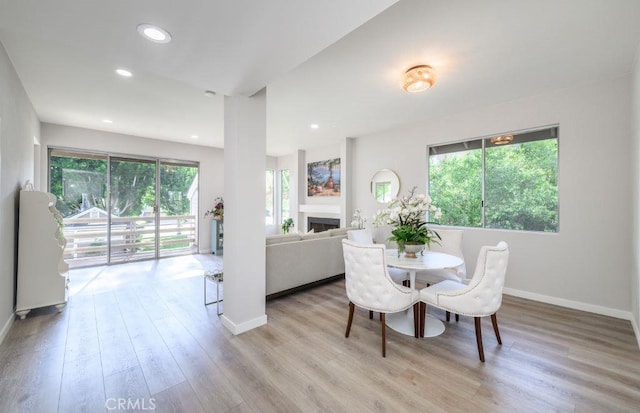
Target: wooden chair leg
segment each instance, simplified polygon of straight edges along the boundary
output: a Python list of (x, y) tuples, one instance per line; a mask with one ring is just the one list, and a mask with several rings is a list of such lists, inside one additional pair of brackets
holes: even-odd
[(420, 303), (416, 303), (413, 307), (414, 319), (414, 336), (415, 338), (419, 338), (420, 328)]
[(455, 321), (458, 322), (459, 322), (459, 314), (455, 314)]
[(349, 336), (350, 330), (352, 323), (354, 311), (354, 304), (351, 302), (349, 302), (349, 311), (348, 324), (346, 330), (345, 337), (348, 338)]
[(449, 322), (450, 322), (450, 312), (448, 311), (446, 311), (446, 321)]
[(372, 319), (373, 319), (373, 312), (371, 309), (369, 312), (369, 318)]
[(386, 358), (386, 328), (385, 315), (384, 313), (380, 313), (381, 330), (382, 340), (382, 356)]
[(426, 303), (425, 303), (420, 302), (420, 337), (424, 337), (425, 328), (426, 310)]
[(481, 318), (479, 317), (474, 317), (475, 323), (475, 328), (479, 357), (481, 362), (485, 362), (483, 347), (482, 341), (481, 322)]
[(491, 319), (492, 321), (493, 327), (497, 340), (500, 345), (502, 344), (501, 338), (499, 332), (496, 315), (495, 313), (491, 315)]

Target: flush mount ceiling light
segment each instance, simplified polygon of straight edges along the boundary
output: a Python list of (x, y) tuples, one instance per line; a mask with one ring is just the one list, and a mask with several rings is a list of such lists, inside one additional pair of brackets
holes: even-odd
[(146, 39), (156, 43), (168, 43), (172, 40), (170, 33), (164, 29), (158, 26), (150, 24), (141, 24), (137, 26), (137, 31)]
[(513, 141), (514, 138), (513, 135), (503, 135), (505, 136), (500, 136), (492, 137), (490, 140), (491, 143), (495, 145), (504, 145), (509, 143)]
[(216, 95), (216, 92), (209, 90), (205, 90), (204, 93), (204, 95), (208, 97), (212, 97)]
[(119, 68), (120, 69), (116, 69), (116, 73), (121, 76), (124, 77), (132, 77), (132, 72), (129, 71), (125, 69)]
[(194, 139), (195, 140), (199, 138), (199, 136), (197, 135), (191, 135), (191, 139)]
[(315, 124), (311, 124), (310, 127), (312, 129), (318, 129), (319, 127), (319, 125), (314, 123)]
[(114, 122), (110, 119), (103, 119), (102, 122), (107, 124), (111, 124)]
[(413, 93), (422, 91), (432, 87), (436, 79), (435, 73), (432, 67), (428, 65), (418, 65), (407, 70), (404, 75), (402, 87), (406, 92)]

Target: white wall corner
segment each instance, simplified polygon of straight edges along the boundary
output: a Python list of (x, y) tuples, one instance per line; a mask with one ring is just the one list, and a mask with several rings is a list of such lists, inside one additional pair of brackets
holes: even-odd
[[(597, 305), (550, 296), (509, 288), (504, 288), (504, 294), (559, 306), (598, 314), (625, 320), (629, 320), (633, 321), (631, 312)], [(636, 336), (638, 336), (637, 329), (636, 331)]]
[(9, 318), (4, 325), (1, 331), (0, 332), (0, 344), (2, 344), (10, 329), (15, 319), (15, 314), (16, 313), (12, 312)]
[(223, 325), (231, 332), (235, 335), (238, 335), (245, 332), (261, 326), (267, 324), (267, 316), (266, 314), (256, 318), (237, 324), (229, 319), (224, 315), (220, 317)]

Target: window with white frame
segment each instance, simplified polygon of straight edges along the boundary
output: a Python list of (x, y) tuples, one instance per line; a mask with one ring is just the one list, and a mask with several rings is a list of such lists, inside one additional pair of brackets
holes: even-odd
[(290, 171), (287, 169), (280, 171), (280, 179), (281, 183), (280, 188), (280, 198), (281, 222), (283, 222), (290, 217)]
[(275, 209), (274, 204), (275, 197), (274, 196), (274, 182), (275, 174), (274, 170), (267, 170), (265, 175), (266, 195), (265, 223), (267, 225), (272, 225), (275, 223), (274, 214)]
[(434, 204), (442, 209), (442, 217), (438, 223), (445, 225), (531, 231), (558, 232), (559, 219), (558, 198), (558, 126), (539, 130), (488, 137), (456, 143), (428, 147), (428, 178), (429, 192)]

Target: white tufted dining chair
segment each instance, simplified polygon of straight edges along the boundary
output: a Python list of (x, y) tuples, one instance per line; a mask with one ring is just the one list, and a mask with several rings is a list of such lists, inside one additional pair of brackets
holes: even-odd
[(345, 337), (349, 337), (355, 306), (371, 311), (380, 312), (380, 317), (382, 340), (382, 356), (386, 358), (386, 343), (385, 314), (403, 311), (413, 306), (414, 314), (414, 321), (415, 337), (418, 337), (419, 327), (419, 291), (397, 284), (390, 278), (386, 264), (386, 246), (376, 244), (366, 245), (347, 240), (342, 240), (345, 265), (345, 279), (346, 291), (349, 302), (349, 314)]
[[(416, 273), (416, 280), (426, 283), (427, 287), (438, 282), (446, 280), (451, 280), (459, 282), (468, 283), (465, 263), (462, 249), (463, 231), (456, 229), (437, 229), (436, 231), (441, 238), (435, 240), (429, 247), (430, 251), (446, 253), (461, 258), (464, 262), (459, 266), (450, 268), (420, 271)], [(450, 312), (446, 312), (446, 320), (450, 321)], [(455, 320), (459, 322), (459, 315), (455, 313)]]
[[(441, 238), (434, 241), (438, 241), (431, 243), (429, 249), (430, 251), (446, 253), (460, 258), (464, 261), (462, 249), (463, 230), (454, 229), (437, 229), (436, 231)], [(466, 279), (466, 267), (464, 262), (460, 266), (437, 270), (420, 271), (416, 275), (416, 279), (431, 285), (444, 280), (451, 280), (461, 282)]]
[[(351, 230), (347, 231), (348, 240), (352, 241), (356, 243), (367, 245), (373, 245), (374, 243), (371, 231), (368, 229), (360, 229), (358, 230)], [(398, 283), (402, 283), (403, 285), (408, 286), (409, 277), (409, 273), (407, 271), (392, 267), (388, 267), (389, 274), (394, 281)]]
[[(372, 234), (370, 229), (360, 229), (356, 230), (351, 230), (347, 231), (348, 240), (361, 244), (366, 245), (373, 245), (374, 243)], [(409, 275), (407, 271), (396, 268), (391, 267), (387, 267), (388, 272), (390, 276), (394, 282), (399, 283), (405, 286), (410, 286)], [(369, 318), (372, 319), (373, 317), (373, 311), (369, 311)]]
[(421, 310), (421, 335), (423, 334), (426, 305), (430, 305), (453, 313), (474, 317), (477, 344), (480, 361), (485, 362), (482, 340), (481, 325), (481, 317), (491, 316), (493, 327), (498, 343), (502, 345), (498, 328), (496, 314), (501, 305), (505, 276), (508, 262), (509, 250), (506, 242), (501, 242), (494, 246), (483, 246), (479, 254), (474, 274), (468, 285), (456, 281), (446, 280), (420, 290)]

